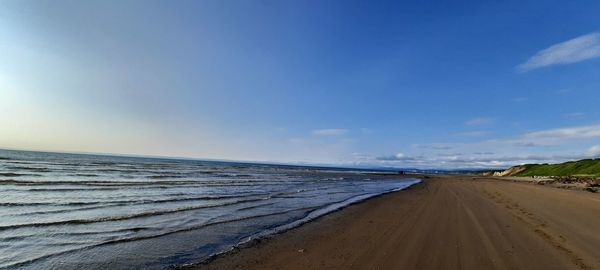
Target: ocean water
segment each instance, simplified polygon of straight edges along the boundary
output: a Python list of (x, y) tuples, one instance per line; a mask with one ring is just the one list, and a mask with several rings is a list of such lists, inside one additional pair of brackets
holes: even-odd
[(253, 238), (287, 229), (354, 202), (383, 193), (405, 188), (421, 181), (417, 179), (403, 179), (369, 174), (364, 171), (287, 166), (183, 160), (47, 153), (0, 150), (0, 269), (164, 269), (201, 261), (213, 254), (229, 250), (233, 246)]

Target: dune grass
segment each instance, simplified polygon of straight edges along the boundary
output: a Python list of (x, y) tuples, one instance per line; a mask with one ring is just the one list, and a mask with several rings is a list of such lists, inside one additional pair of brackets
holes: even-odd
[(557, 164), (529, 164), (523, 166), (527, 167), (522, 171), (516, 174), (518, 176), (588, 176), (600, 176), (600, 159), (583, 159), (585, 160), (573, 161)]

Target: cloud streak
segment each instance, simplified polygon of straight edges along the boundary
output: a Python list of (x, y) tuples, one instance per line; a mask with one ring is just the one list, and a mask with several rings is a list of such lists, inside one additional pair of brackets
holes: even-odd
[(401, 153), (397, 153), (399, 154), (384, 156), (376, 157), (377, 160), (382, 161), (409, 161), (414, 162), (423, 159), (423, 157), (421, 156), (411, 156)]
[(595, 32), (556, 44), (549, 47), (538, 52), (524, 63), (520, 64), (516, 68), (518, 72), (527, 72), (536, 69), (554, 65), (569, 64), (579, 62), (598, 57), (600, 57), (600, 33)]
[(484, 136), (489, 134), (489, 132), (487, 131), (467, 131), (463, 132), (455, 133), (454, 135), (462, 137), (479, 137)]
[(600, 138), (600, 125), (587, 125), (585, 126), (578, 126), (544, 130), (527, 133), (517, 140), (515, 143), (533, 144), (537, 145), (548, 144), (560, 144), (569, 141), (583, 139), (596, 138)]
[[(586, 154), (566, 155), (548, 155), (538, 154), (516, 155), (491, 156), (487, 155), (466, 155), (460, 154), (431, 156), (427, 157), (423, 156), (412, 156), (401, 154), (377, 157), (376, 160), (387, 165), (407, 167), (428, 168), (504, 168), (519, 164), (534, 163), (555, 163), (579, 159), (588, 158), (595, 154), (600, 156), (600, 147), (590, 149)], [(592, 151), (599, 151), (598, 153), (592, 153)]]
[(495, 121), (491, 118), (487, 117), (477, 117), (479, 118), (474, 118), (469, 120), (464, 123), (469, 126), (484, 125), (493, 123)]
[(412, 144), (411, 146), (414, 148), (426, 149), (441, 150), (447, 150), (452, 149), (452, 147), (448, 145), (444, 144)]
[(524, 133), (513, 137), (486, 140), (478, 143), (469, 143), (472, 145), (480, 145), (484, 144), (491, 145), (495, 147), (507, 146), (524, 147), (535, 147), (556, 146), (579, 142), (591, 141), (600, 139), (600, 124), (591, 124), (593, 125), (575, 126), (541, 130)]
[(586, 153), (587, 156), (591, 158), (600, 158), (600, 145), (594, 145), (596, 146), (592, 146)]
[(347, 129), (337, 128), (331, 128), (327, 129), (316, 129), (312, 131), (312, 134), (322, 136), (334, 136), (346, 134), (348, 131)]
[[(597, 143), (600, 138), (600, 123), (591, 125), (566, 127), (534, 131), (521, 134), (513, 137), (469, 143), (441, 144), (412, 144), (416, 152), (408, 154), (402, 153), (394, 155), (384, 155), (373, 157), (369, 160), (363, 160), (363, 162), (369, 162), (382, 165), (409, 168), (435, 169), (440, 168), (506, 168), (516, 165), (530, 163), (555, 163), (588, 158), (600, 158), (600, 147)], [(453, 153), (429, 151), (440, 149), (454, 149)], [(495, 149), (501, 151), (498, 153), (489, 151), (489, 149)], [(587, 144), (589, 148), (582, 149), (581, 147)], [(573, 148), (568, 147), (570, 144)]]

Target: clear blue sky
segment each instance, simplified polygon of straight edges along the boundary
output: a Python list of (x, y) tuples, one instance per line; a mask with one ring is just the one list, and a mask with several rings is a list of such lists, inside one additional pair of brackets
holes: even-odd
[(429, 168), (453, 168), (503, 166), (528, 162), (552, 162), (600, 155), (600, 1), (590, 1), (182, 1), (5, 1), (0, 4), (0, 148), (82, 152), (96, 152), (262, 161), (376, 165)]

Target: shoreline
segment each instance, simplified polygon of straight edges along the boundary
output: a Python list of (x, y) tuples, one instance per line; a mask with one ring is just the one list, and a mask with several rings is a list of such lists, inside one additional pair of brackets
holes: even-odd
[(372, 199), (387, 195), (393, 193), (405, 191), (410, 189), (417, 185), (423, 185), (425, 181), (426, 176), (418, 175), (407, 175), (389, 174), (389, 176), (398, 176), (398, 178), (414, 179), (416, 182), (404, 187), (376, 194), (372, 194), (360, 195), (350, 198), (343, 202), (338, 203), (342, 205), (337, 207), (334, 206), (332, 210), (327, 210), (328, 207), (316, 210), (308, 214), (306, 217), (287, 224), (283, 224), (276, 227), (251, 236), (228, 249), (211, 255), (199, 262), (190, 263), (181, 265), (174, 266), (175, 269), (194, 269), (208, 264), (222, 257), (231, 256), (239, 251), (247, 248), (251, 248), (257, 244), (296, 229), (302, 226), (316, 221), (323, 217), (343, 210), (354, 205), (362, 203)]
[(345, 207), (314, 219), (300, 226), (266, 237), (253, 240), (196, 264), (180, 266), (179, 269), (429, 269), (504, 269), (508, 268), (525, 269), (600, 269), (600, 237), (595, 232), (600, 220), (600, 196), (589, 192), (575, 191), (515, 182), (468, 176), (435, 176), (419, 177), (423, 181), (404, 190), (380, 195)]

